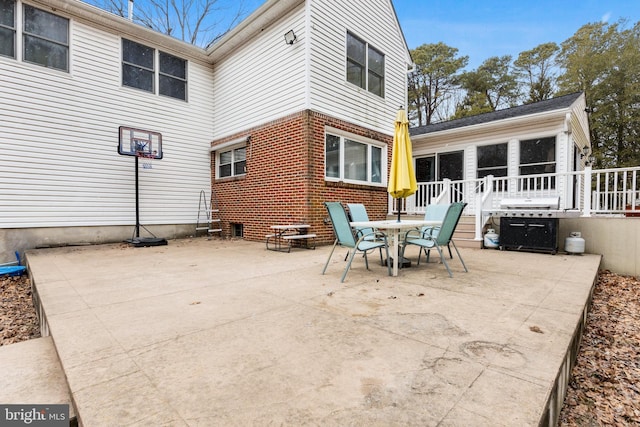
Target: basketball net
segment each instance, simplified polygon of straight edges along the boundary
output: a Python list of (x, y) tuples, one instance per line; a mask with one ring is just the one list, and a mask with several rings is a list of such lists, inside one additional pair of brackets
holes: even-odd
[(153, 164), (154, 154), (141, 151), (137, 151), (137, 155), (141, 163), (143, 169), (152, 169)]

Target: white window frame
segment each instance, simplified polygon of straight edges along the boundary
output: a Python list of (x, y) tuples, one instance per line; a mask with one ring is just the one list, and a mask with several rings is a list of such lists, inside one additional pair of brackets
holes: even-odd
[[(188, 84), (187, 80), (188, 74), (188, 61), (184, 59), (174, 55), (168, 53), (163, 51), (158, 51), (158, 84), (157, 86), (159, 95), (168, 97), (180, 100), (187, 101), (188, 97)], [(161, 55), (163, 55), (180, 60), (184, 62), (184, 77), (168, 73), (162, 66)], [(179, 84), (183, 85), (184, 91), (184, 98), (177, 97), (172, 95), (168, 93), (162, 93), (162, 85), (160, 79), (163, 77), (170, 81), (174, 84)]]
[[(381, 50), (374, 47), (363, 39), (351, 31), (347, 31), (345, 39), (345, 78), (348, 83), (356, 87), (367, 90), (371, 94), (384, 98), (385, 96), (386, 68), (386, 55)], [(363, 63), (356, 61), (349, 57), (349, 37), (350, 37), (360, 42), (364, 45), (365, 57)], [(348, 70), (350, 61), (355, 63), (364, 68), (364, 78), (363, 87), (349, 80)], [(381, 75), (375, 71), (371, 70), (369, 65), (371, 51), (374, 51), (382, 57), (382, 73)], [(373, 92), (370, 87), (369, 78), (372, 73), (380, 78), (380, 93)]]
[[(70, 19), (29, 4), (21, 3), (22, 15), (22, 25), (21, 29), (22, 47), (22, 61), (47, 68), (69, 73), (70, 63)], [(45, 34), (29, 33), (31, 32), (26, 31), (27, 19), (27, 15), (25, 10), (27, 7), (40, 12), (47, 16), (54, 17), (59, 20), (58, 22), (66, 21), (66, 41), (56, 40), (51, 38)], [(28, 37), (62, 47), (65, 51), (65, 68), (57, 67), (43, 63), (24, 59), (27, 57), (26, 52), (28, 48), (26, 41), (27, 36)]]
[[(381, 187), (386, 187), (387, 183), (387, 171), (388, 167), (387, 144), (379, 141), (357, 135), (334, 128), (326, 127), (324, 135), (324, 179), (328, 182), (341, 182), (353, 184)], [(367, 163), (366, 180), (347, 179), (345, 171), (345, 141), (348, 140), (365, 145), (367, 148)], [(339, 138), (338, 169), (338, 177), (333, 177), (327, 176), (327, 135), (331, 135)], [(380, 148), (380, 182), (372, 182), (372, 147)]]
[[(185, 59), (131, 39), (123, 37), (120, 44), (121, 50), (121, 86), (127, 88), (141, 91), (181, 101), (188, 102), (188, 65), (189, 61)], [(125, 41), (137, 44), (149, 49), (153, 52), (153, 68), (147, 68), (135, 63), (125, 61), (125, 56), (124, 47)], [(125, 66), (142, 68), (153, 74), (152, 83), (152, 89), (149, 90), (131, 85), (125, 84), (123, 71)], [(160, 54), (162, 54), (184, 61), (184, 78), (169, 74), (161, 70)], [(160, 80), (161, 76), (184, 85), (184, 99), (167, 93), (161, 93)]]
[[(534, 176), (538, 178), (526, 178), (519, 181), (520, 185), (517, 191), (530, 191), (549, 190), (556, 189), (558, 184), (555, 174), (558, 172), (558, 146), (559, 148), (558, 137), (555, 135), (537, 137), (518, 140), (518, 175), (524, 177)], [(529, 143), (538, 140), (553, 140), (553, 149), (547, 153), (553, 153), (554, 160), (547, 159), (529, 163), (522, 163), (523, 143)], [(528, 172), (521, 169), (529, 167), (544, 167), (545, 171)]]
[[(495, 170), (497, 169), (504, 170), (504, 176), (499, 177), (508, 177), (509, 161), (509, 151), (508, 142), (497, 142), (499, 143), (477, 145), (476, 150), (476, 178), (481, 178), (479, 173), (489, 170)], [(480, 157), (478, 152), (483, 148), (494, 146), (502, 146), (503, 144), (506, 148), (505, 163), (504, 165), (488, 167), (480, 167), (479, 163)]]
[[(0, 55), (0, 58), (6, 58), (19, 61), (25, 64), (31, 65), (56, 72), (70, 73), (71, 65), (71, 29), (72, 23), (69, 17), (56, 13), (34, 5), (16, 0), (12, 2), (14, 18), (13, 26), (2, 25), (2, 29), (13, 32), (13, 55)], [(47, 34), (31, 33), (25, 30), (27, 23), (25, 9), (27, 7), (34, 9), (44, 14), (55, 18), (66, 23), (66, 41), (49, 38)], [(65, 52), (65, 67), (63, 68), (36, 61), (26, 59), (25, 51), (29, 46), (24, 40), (28, 37), (35, 40), (62, 47)]]
[[(524, 175), (537, 174), (535, 173), (526, 173), (522, 171), (523, 166), (525, 168), (535, 166), (542, 166), (546, 168), (552, 166), (553, 171), (538, 172), (541, 173), (548, 173), (552, 174), (557, 172), (558, 162), (558, 138), (554, 135), (547, 136), (519, 140), (518, 149), (518, 175)], [(522, 163), (522, 147), (523, 143), (529, 143), (538, 140), (553, 140), (553, 150), (554, 160), (541, 160), (537, 162), (526, 163)]]
[[(247, 149), (246, 138), (243, 138), (243, 143), (232, 145), (224, 145), (220, 147), (214, 147), (215, 151), (215, 175), (216, 179), (224, 179), (245, 176), (246, 174)], [(224, 163), (224, 165), (231, 165), (231, 171), (230, 175), (221, 176), (220, 171), (222, 164), (220, 158), (222, 153), (226, 153), (231, 152), (231, 163)], [(244, 148), (245, 152), (244, 163), (245, 161), (244, 171), (241, 173), (236, 173), (235, 168), (235, 164), (239, 161), (236, 157), (237, 150), (239, 150)]]
[(19, 13), (19, 7), (17, 1), (10, 1), (13, 5), (13, 21), (11, 26), (5, 25), (0, 24), (0, 28), (1, 28), (5, 31), (11, 32), (13, 36), (13, 44), (12, 48), (13, 52), (13, 55), (8, 55), (0, 54), (0, 57), (4, 57), (14, 59), (16, 59), (18, 55), (18, 25), (17, 25)]

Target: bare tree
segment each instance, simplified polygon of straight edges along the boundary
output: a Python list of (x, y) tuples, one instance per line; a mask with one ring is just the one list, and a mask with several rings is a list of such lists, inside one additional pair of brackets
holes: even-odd
[(222, 36), (248, 14), (246, 2), (242, 0), (147, 0), (135, 3), (133, 17), (129, 16), (129, 0), (86, 0), (87, 2), (117, 15), (131, 19), (135, 22), (157, 31), (174, 37), (194, 45), (204, 47)]

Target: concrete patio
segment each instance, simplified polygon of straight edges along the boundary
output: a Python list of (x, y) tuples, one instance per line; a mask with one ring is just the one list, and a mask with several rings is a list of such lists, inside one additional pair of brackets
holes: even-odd
[[(449, 278), (443, 265), (433, 262), (404, 270), (391, 278), (373, 255), (367, 272), (363, 258), (356, 258), (344, 284), (340, 283), (346, 250), (337, 250), (325, 276), (320, 273), (331, 248), (295, 249), (288, 253), (267, 251), (263, 243), (203, 239), (170, 240), (168, 247), (134, 248), (121, 244), (38, 250), (27, 253), (28, 265), (44, 316), (67, 381), (80, 424), (86, 426), (140, 425), (212, 426), (281, 425), (418, 426), (535, 426), (549, 422), (558, 411), (557, 392), (566, 384), (568, 368), (567, 353), (574, 348), (599, 265), (600, 255), (556, 255), (490, 250), (461, 249), (470, 272), (465, 274), (457, 258), (450, 262), (455, 277)], [(418, 251), (406, 253), (415, 261)]]

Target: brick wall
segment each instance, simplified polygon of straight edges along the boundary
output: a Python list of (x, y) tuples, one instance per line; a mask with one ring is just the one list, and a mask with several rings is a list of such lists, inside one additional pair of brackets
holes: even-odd
[(215, 156), (212, 152), (212, 187), (217, 197), (221, 213), (223, 236), (231, 236), (231, 223), (242, 224), (245, 240), (265, 241), (265, 235), (270, 233), (270, 225), (296, 223), (311, 224), (311, 232), (318, 234), (316, 242), (320, 244), (333, 242), (334, 236), (323, 201), (340, 201), (344, 203), (364, 203), (371, 219), (385, 219), (387, 211), (387, 193), (385, 188), (330, 182), (324, 181), (324, 128), (329, 126), (358, 135), (388, 143), (388, 158), (391, 158), (392, 137), (321, 114), (307, 110), (296, 114), (286, 117), (212, 143), (212, 147), (230, 140), (245, 136), (251, 136), (247, 145), (246, 176), (215, 180)]

